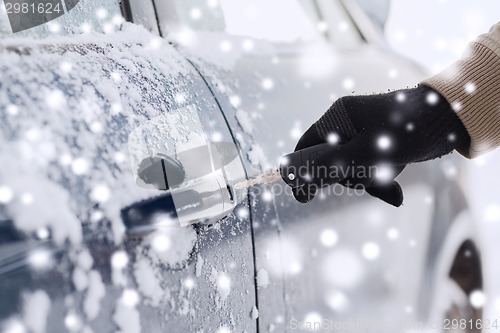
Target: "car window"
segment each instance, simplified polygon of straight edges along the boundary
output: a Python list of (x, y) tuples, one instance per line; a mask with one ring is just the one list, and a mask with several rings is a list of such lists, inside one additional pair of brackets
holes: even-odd
[(106, 0), (100, 1), (82, 0), (78, 1), (72, 0), (49, 0), (41, 2), (34, 0), (12, 1), (0, 0), (0, 38), (13, 37), (30, 37), (41, 38), (52, 35), (67, 35), (92, 32), (108, 33), (117, 30), (123, 21), (119, 0)]
[(175, 0), (175, 5), (181, 25), (197, 31), (218, 31), (227, 33), (231, 35), (248, 37), (281, 43), (290, 43), (313, 40), (320, 37), (315, 23), (306, 7), (298, 0), (256, 0), (252, 1), (238, 0), (203, 1), (199, 0)]

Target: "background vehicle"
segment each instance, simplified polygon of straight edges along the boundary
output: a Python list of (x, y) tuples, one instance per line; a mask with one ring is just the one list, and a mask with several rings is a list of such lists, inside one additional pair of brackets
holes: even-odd
[[(357, 332), (373, 330), (371, 324), (389, 323), (384, 332), (401, 331), (401, 327), (432, 317), (440, 323), (448, 311), (460, 318), (481, 318), (481, 313), (471, 307), (466, 296), (482, 288), (479, 255), (465, 202), (453, 177), (461, 170), (452, 158), (410, 167), (401, 176), (407, 204), (398, 210), (367, 196), (329, 195), (302, 206), (276, 184), (250, 188), (248, 194), (233, 188), (243, 174), (251, 178), (276, 165), (279, 157), (291, 150), (302, 132), (339, 96), (412, 85), (424, 75), (416, 66), (392, 53), (352, 1), (295, 1), (272, 5), (266, 1), (244, 2), (158, 1), (142, 2), (132, 0), (121, 3), (109, 1), (101, 6), (80, 2), (77, 9), (61, 17), (60, 32), (69, 32), (97, 18), (95, 29), (110, 30), (121, 23), (117, 15), (144, 26), (152, 32), (125, 23), (121, 33), (102, 35), (89, 34), (33, 40), (7, 38), (0, 43), (0, 87), (1, 123), (0, 217), (3, 229), (0, 247), (0, 315), (5, 330), (24, 329), (39, 332), (80, 331), (167, 332), (290, 331), (294, 322), (314, 323), (326, 319), (343, 323), (362, 317), (368, 327), (356, 327)], [(137, 128), (150, 123), (166, 128), (153, 139), (174, 147), (192, 144), (192, 133), (210, 141), (233, 143), (241, 155), (240, 169), (225, 178), (230, 189), (245, 197), (224, 220), (209, 226), (199, 225), (183, 228), (165, 228), (145, 235), (134, 232), (167, 223), (163, 192), (139, 187), (129, 161), (129, 137)], [(33, 28), (33, 37), (43, 36), (50, 27)]]

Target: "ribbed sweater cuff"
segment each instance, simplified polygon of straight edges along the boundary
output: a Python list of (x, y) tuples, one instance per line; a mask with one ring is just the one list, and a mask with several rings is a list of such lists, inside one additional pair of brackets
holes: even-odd
[(500, 146), (500, 55), (493, 50), (481, 43), (474, 42), (469, 45), (467, 54), (442, 72), (423, 81), (422, 83), (434, 89), (446, 98), (463, 123), (471, 139), (470, 149), (466, 151), (458, 151), (467, 158), (473, 158)]

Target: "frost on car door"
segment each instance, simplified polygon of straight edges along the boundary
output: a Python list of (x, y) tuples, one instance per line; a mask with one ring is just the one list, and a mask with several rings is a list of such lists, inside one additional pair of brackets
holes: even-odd
[[(211, 227), (192, 225), (182, 228), (170, 228), (161, 223), (166, 221), (165, 188), (139, 186), (136, 172), (129, 157), (129, 135), (145, 124), (160, 121), (165, 131), (149, 136), (149, 148), (180, 144), (192, 148), (201, 142), (191, 140), (192, 136), (210, 143), (232, 143), (232, 136), (212, 95), (196, 71), (168, 43), (137, 26), (125, 23), (120, 32), (104, 35), (53, 36), (38, 41), (6, 38), (0, 41), (0, 162), (0, 226), (2, 233), (0, 240), (0, 326), (7, 331), (18, 329), (36, 332), (82, 331), (87, 332), (193, 332), (203, 329), (217, 330), (221, 328), (255, 331), (255, 323), (250, 314), (255, 303), (253, 258), (247, 201), (241, 202), (225, 221)], [(242, 177), (240, 171), (225, 176), (229, 185)], [(198, 122), (196, 130), (185, 125), (190, 121)], [(146, 233), (136, 233), (137, 227), (146, 226)], [(135, 224), (124, 223), (132, 218)]]

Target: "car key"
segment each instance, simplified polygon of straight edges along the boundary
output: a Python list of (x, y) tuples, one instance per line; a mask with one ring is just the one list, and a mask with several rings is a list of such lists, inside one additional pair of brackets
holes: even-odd
[(332, 147), (332, 145), (328, 143), (323, 143), (290, 153), (282, 157), (279, 169), (266, 172), (258, 177), (241, 182), (234, 185), (234, 189), (240, 189), (259, 184), (264, 184), (271, 183), (280, 179), (283, 179), (287, 185), (296, 188), (301, 186), (308, 182), (307, 176), (311, 175), (310, 168), (314, 166), (314, 160), (322, 155)]

